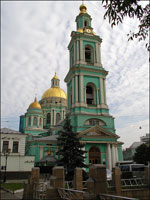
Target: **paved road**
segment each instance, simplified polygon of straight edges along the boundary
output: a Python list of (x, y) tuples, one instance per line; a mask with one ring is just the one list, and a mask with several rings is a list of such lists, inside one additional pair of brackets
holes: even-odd
[(8, 199), (13, 200), (23, 199), (22, 198), (23, 192), (18, 192), (20, 193), (13, 194), (9, 192), (3, 191), (5, 190), (0, 189), (0, 199), (3, 200), (10, 200)]

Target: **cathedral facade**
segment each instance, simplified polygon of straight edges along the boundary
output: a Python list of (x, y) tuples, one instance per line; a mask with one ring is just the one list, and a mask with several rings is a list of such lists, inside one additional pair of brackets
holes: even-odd
[(51, 88), (45, 91), (39, 103), (35, 97), (35, 102), (32, 102), (24, 115), (20, 117), (20, 131), (29, 135), (27, 143), (27, 151), (29, 155), (35, 155), (35, 162), (38, 163), (45, 157), (57, 158), (56, 154), (57, 150), (57, 139), (59, 131), (61, 128), (67, 111), (69, 115), (73, 127), (73, 131), (78, 132), (81, 137), (81, 141), (85, 144), (86, 155), (85, 163), (89, 165), (101, 163), (111, 170), (117, 163), (123, 159), (122, 152), (122, 143), (118, 141), (119, 136), (115, 134), (114, 117), (109, 114), (109, 109), (107, 103), (105, 82), (108, 72), (103, 67), (101, 59), (101, 47), (102, 39), (93, 31), (92, 24), (92, 17), (87, 13), (87, 8), (83, 3), (80, 7), (80, 12), (76, 19), (76, 31), (72, 31), (71, 36), (71, 40), (68, 46), (70, 63), (69, 70), (65, 78), (65, 81), (67, 85), (67, 94), (59, 87), (59, 79), (56, 74), (54, 76), (51, 81)]

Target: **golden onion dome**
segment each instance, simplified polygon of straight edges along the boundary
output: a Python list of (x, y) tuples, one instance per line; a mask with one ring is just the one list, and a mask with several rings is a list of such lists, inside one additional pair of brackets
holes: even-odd
[(80, 5), (80, 13), (86, 13), (87, 8), (85, 4), (82, 3), (81, 7)]
[(37, 102), (37, 99), (36, 96), (34, 102), (30, 104), (29, 108), (41, 109), (41, 105)]
[(43, 96), (42, 94), (42, 99), (50, 97), (58, 97), (62, 98), (67, 99), (67, 96), (64, 90), (58, 87), (53, 87), (51, 88), (50, 88), (44, 92)]

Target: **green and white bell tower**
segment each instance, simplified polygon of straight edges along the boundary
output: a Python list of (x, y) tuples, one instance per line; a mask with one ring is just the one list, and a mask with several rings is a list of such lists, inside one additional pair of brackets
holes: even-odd
[(65, 78), (65, 81), (67, 84), (68, 108), (74, 131), (80, 132), (85, 130), (93, 126), (98, 125), (107, 130), (115, 134), (114, 122), (114, 118), (110, 115), (106, 99), (106, 90), (105, 83), (108, 72), (103, 68), (101, 60), (101, 46), (102, 40), (93, 30), (91, 22), (92, 20), (91, 16), (87, 12), (87, 7), (83, 3), (80, 7), (80, 12), (76, 19), (76, 24), (77, 30), (71, 32), (71, 40), (68, 46), (69, 51), (70, 55), (70, 66), (69, 71)]

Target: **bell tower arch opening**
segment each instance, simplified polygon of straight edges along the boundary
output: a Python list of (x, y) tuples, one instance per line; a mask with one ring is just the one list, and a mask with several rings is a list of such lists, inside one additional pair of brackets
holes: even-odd
[(96, 104), (95, 99), (95, 86), (94, 85), (89, 83), (88, 85), (87, 83), (86, 90), (86, 103), (89, 105), (93, 105), (91, 104), (95, 105)]
[(92, 164), (100, 164), (101, 162), (101, 152), (99, 148), (95, 146), (94, 146), (90, 148), (89, 153), (89, 163)]
[[(92, 64), (93, 62), (93, 48), (92, 47), (88, 45), (89, 46), (85, 46), (85, 62), (89, 63), (87, 64)], [(85, 20), (85, 22), (86, 22), (86, 21)]]

